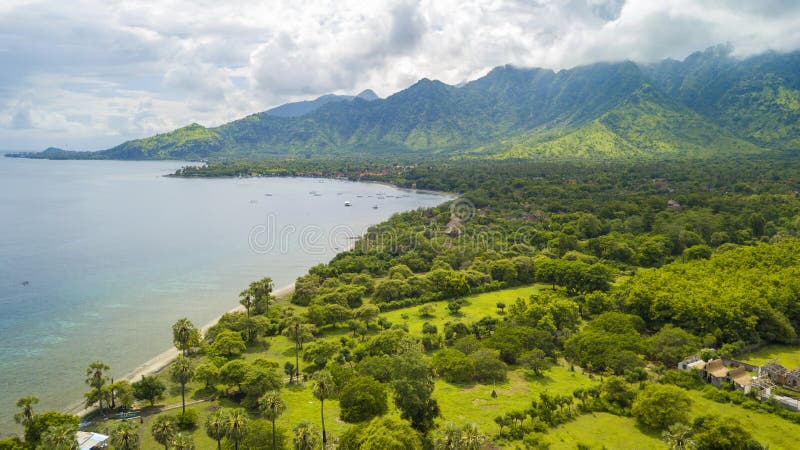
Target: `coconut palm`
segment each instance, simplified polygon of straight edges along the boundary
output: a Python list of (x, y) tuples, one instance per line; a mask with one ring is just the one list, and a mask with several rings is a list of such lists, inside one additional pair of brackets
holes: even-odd
[(185, 386), (194, 377), (194, 371), (190, 359), (184, 356), (179, 355), (172, 364), (170, 369), (170, 373), (172, 381), (179, 383), (181, 387), (182, 405), (182, 413), (185, 413)]
[(35, 422), (36, 416), (33, 409), (33, 405), (38, 404), (40, 400), (34, 396), (28, 396), (21, 398), (16, 402), (16, 406), (21, 410), (14, 415), (14, 421), (27, 429), (29, 427)]
[(165, 450), (168, 450), (168, 447), (173, 437), (177, 431), (177, 424), (175, 418), (171, 416), (165, 416), (164, 415), (156, 417), (156, 418), (151, 426), (151, 433), (155, 440), (162, 445), (164, 445)]
[(115, 450), (138, 450), (140, 447), (140, 437), (138, 433), (137, 426), (132, 422), (123, 422), (110, 434), (109, 441)]
[(78, 445), (76, 439), (77, 426), (71, 425), (60, 425), (51, 427), (42, 434), (41, 439), (40, 447), (36, 447), (50, 450), (78, 450)]
[(244, 409), (238, 408), (231, 411), (227, 417), (225, 429), (227, 438), (234, 442), (234, 446), (235, 450), (238, 450), (239, 443), (246, 435), (248, 431), (248, 419)]
[(221, 450), (221, 441), (226, 435), (226, 427), (228, 420), (227, 415), (227, 411), (223, 409), (219, 409), (208, 416), (205, 423), (205, 430), (207, 435), (218, 443), (218, 450)]
[(171, 440), (170, 445), (171, 450), (195, 450), (195, 445), (192, 438), (189, 434), (183, 433), (176, 433)]
[(324, 417), (324, 400), (332, 396), (335, 391), (335, 384), (333, 378), (329, 372), (323, 370), (316, 374), (313, 381), (312, 388), (313, 395), (320, 400), (321, 408), (322, 433), (323, 443), (323, 447), (327, 447), (327, 440)]
[(275, 420), (284, 412), (287, 407), (276, 391), (269, 391), (262, 396), (258, 401), (259, 409), (265, 417), (272, 422), (272, 444), (273, 450), (277, 450), (276, 441), (276, 431)]

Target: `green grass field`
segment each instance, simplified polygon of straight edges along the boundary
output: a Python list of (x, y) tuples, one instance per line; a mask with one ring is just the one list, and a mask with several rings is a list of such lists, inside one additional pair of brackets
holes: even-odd
[[(592, 380), (577, 367), (573, 371), (563, 361), (536, 377), (519, 368), (511, 367), (506, 381), (492, 385), (473, 384), (458, 385), (437, 379), (434, 395), (440, 406), (442, 415), (438, 422), (475, 423), (482, 433), (491, 438), (499, 432), (493, 418), (508, 411), (527, 409), (540, 392), (569, 395), (577, 388), (596, 384), (600, 380)], [(581, 416), (571, 422), (550, 430), (540, 438), (554, 449), (574, 449), (580, 444), (590, 448), (629, 449), (666, 449), (659, 433), (639, 426), (634, 418), (616, 416), (606, 413), (594, 413)], [(526, 298), (533, 293), (551, 287), (544, 285), (533, 285), (465, 297), (468, 303), (458, 316), (451, 316), (444, 301), (431, 303), (434, 318), (419, 318), (419, 306), (382, 313), (392, 323), (405, 323), (413, 335), (420, 335), (423, 322), (434, 323), (441, 332), (445, 323), (455, 321), (471, 322), (487, 316), (502, 318), (496, 305), (499, 301), (511, 306), (517, 298)], [(737, 418), (760, 442), (770, 445), (770, 449), (794, 449), (800, 434), (800, 426), (774, 415), (751, 411), (732, 404), (720, 404), (704, 398), (699, 391), (689, 391), (693, 402), (691, 417), (708, 414)], [(288, 407), (276, 425), (291, 434), (291, 428), (303, 419), (321, 427), (319, 403), (308, 388), (297, 385), (285, 387), (280, 393)], [(294, 343), (285, 336), (268, 337), (267, 344), (255, 346), (239, 357), (248, 360), (266, 358), (283, 366), (284, 361), (294, 361)], [(215, 448), (217, 444), (206, 436), (203, 426), (206, 417), (216, 406), (236, 407), (224, 397), (218, 401), (200, 403), (186, 407), (199, 412), (198, 428), (191, 433), (198, 449)], [(776, 357), (784, 366), (800, 365), (800, 349), (787, 346), (770, 346), (748, 355), (746, 361), (762, 362)], [(339, 419), (338, 400), (327, 400), (325, 404), (326, 427), (331, 437), (339, 436), (350, 426)], [(169, 381), (169, 373), (165, 370), (157, 375), (170, 385), (167, 396), (158, 405), (180, 405), (180, 389)], [(150, 434), (150, 424), (155, 416), (149, 416), (141, 429), (143, 449), (161, 449)], [(209, 394), (202, 384), (192, 382), (187, 387), (187, 401), (206, 398)], [(343, 328), (334, 329), (327, 327), (320, 339), (336, 339), (349, 332)], [(523, 448), (523, 441), (499, 442), (500, 448)], [(115, 421), (99, 423), (94, 429), (103, 432), (114, 428)], [(400, 414), (390, 400), (389, 415)], [(163, 413), (177, 415), (180, 410), (176, 409)], [(495, 399), (490, 395), (493, 389), (498, 393)], [(203, 360), (202, 356), (195, 359), (197, 365)], [(257, 415), (251, 414), (251, 419), (259, 419)]]
[(421, 335), (423, 323), (428, 322), (436, 326), (441, 333), (445, 323), (461, 321), (466, 322), (475, 321), (485, 317), (502, 318), (496, 305), (499, 301), (509, 306), (519, 298), (527, 298), (532, 294), (542, 289), (549, 289), (548, 285), (533, 285), (468, 296), (463, 299), (469, 303), (462, 308), (459, 315), (451, 315), (447, 308), (448, 301), (425, 303), (433, 308), (433, 317), (427, 318), (421, 318), (419, 312), (420, 306), (405, 308), (380, 314), (391, 322), (408, 325), (409, 331), (412, 335)]
[[(451, 421), (457, 423), (475, 423), (483, 433), (490, 435), (497, 434), (498, 428), (494, 421), (495, 417), (511, 410), (524, 410), (530, 407), (532, 400), (538, 398), (538, 394), (543, 391), (553, 394), (571, 395), (576, 388), (596, 384), (578, 370), (572, 372), (561, 365), (553, 367), (538, 377), (534, 377), (519, 369), (509, 372), (507, 381), (494, 386), (477, 384), (463, 385), (452, 384), (439, 379), (436, 383), (434, 397), (440, 405), (443, 421)], [(492, 399), (491, 392), (496, 389), (497, 397)]]
[(627, 417), (622, 417), (603, 412), (583, 415), (571, 422), (551, 430), (543, 437), (543, 441), (551, 444), (551, 449), (576, 449), (579, 444), (587, 446), (592, 449), (634, 449), (638, 450), (653, 449), (667, 449), (666, 445), (660, 438), (659, 433), (648, 430), (638, 425), (635, 419)]
[(750, 432), (756, 440), (763, 444), (769, 444), (770, 450), (783, 449), (789, 450), (797, 448), (800, 441), (800, 425), (796, 424), (772, 414), (753, 411), (731, 404), (720, 403), (704, 398), (699, 391), (688, 391), (693, 403), (691, 409), (691, 419), (703, 415), (714, 415), (738, 420), (746, 430)]
[(747, 353), (736, 358), (746, 362), (759, 365), (774, 359), (790, 370), (794, 368), (800, 367), (800, 347), (787, 345), (769, 345), (752, 352)]

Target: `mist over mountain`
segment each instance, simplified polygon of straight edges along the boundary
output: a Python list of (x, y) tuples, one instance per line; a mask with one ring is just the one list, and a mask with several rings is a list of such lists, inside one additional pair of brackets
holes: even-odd
[(256, 158), (293, 156), (422, 155), (497, 158), (560, 158), (702, 156), (725, 154), (754, 154), (769, 151), (795, 151), (800, 149), (800, 53), (767, 53), (745, 59), (732, 58), (730, 47), (718, 46), (691, 55), (682, 61), (665, 60), (655, 64), (639, 64), (629, 61), (601, 63), (557, 71), (539, 68), (497, 67), (484, 76), (457, 87), (426, 78), (382, 100), (369, 90), (355, 96), (326, 95), (310, 101), (290, 103), (210, 129), (194, 124), (148, 138), (129, 141), (101, 152), (65, 152), (54, 149), (24, 156), (47, 158), (156, 159)]

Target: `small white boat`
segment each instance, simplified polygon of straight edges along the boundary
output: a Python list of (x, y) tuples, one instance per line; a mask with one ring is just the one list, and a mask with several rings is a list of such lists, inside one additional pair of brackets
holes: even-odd
[(344, 206), (348, 207), (352, 206), (351, 202), (349, 201), (345, 201), (344, 204)]

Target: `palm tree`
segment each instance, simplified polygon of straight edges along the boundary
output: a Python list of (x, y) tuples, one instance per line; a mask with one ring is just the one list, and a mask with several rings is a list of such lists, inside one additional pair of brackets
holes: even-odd
[(273, 450), (277, 450), (276, 441), (276, 431), (275, 420), (284, 412), (287, 407), (276, 391), (269, 391), (262, 396), (258, 401), (259, 409), (266, 418), (272, 422), (272, 444)]
[(459, 448), (462, 436), (462, 433), (460, 428), (452, 422), (446, 422), (438, 434), (438, 436), (434, 442), (434, 448), (438, 450), (450, 450)]
[(225, 430), (226, 430), (226, 437), (234, 442), (234, 446), (235, 450), (238, 450), (239, 443), (246, 435), (248, 431), (248, 420), (244, 409), (238, 408), (230, 412), (227, 418)]
[(151, 426), (151, 433), (156, 441), (164, 446), (165, 450), (168, 450), (168, 446), (170, 443), (177, 430), (177, 426), (175, 418), (171, 416), (163, 416), (163, 415), (156, 418)]
[(22, 410), (14, 415), (14, 419), (16, 423), (21, 425), (27, 429), (28, 427), (32, 426), (36, 418), (36, 414), (35, 414), (32, 406), (39, 403), (39, 399), (34, 396), (28, 396), (19, 399), (16, 403), (16, 406)]
[(309, 422), (304, 420), (294, 427), (293, 430), (295, 434), (293, 441), (294, 447), (295, 450), (312, 450), (316, 449), (318, 441), (318, 436), (313, 427)]
[(110, 434), (109, 441), (115, 450), (138, 450), (140, 447), (140, 437), (138, 433), (137, 426), (132, 422), (123, 422)]
[(228, 422), (227, 411), (223, 409), (219, 409), (208, 416), (205, 425), (206, 434), (218, 443), (218, 450), (221, 450), (221, 441), (226, 435), (226, 427)]
[(188, 382), (190, 382), (194, 374), (194, 370), (189, 359), (185, 356), (179, 355), (172, 364), (170, 370), (171, 380), (178, 383), (181, 385), (182, 405), (182, 413), (185, 414), (185, 387)]
[(194, 338), (198, 336), (198, 331), (194, 324), (186, 318), (181, 318), (172, 326), (173, 334), (173, 340), (175, 347), (182, 351), (184, 356), (186, 356)]
[(270, 305), (272, 301), (271, 293), (273, 288), (273, 282), (271, 278), (267, 277), (260, 280), (250, 283), (249, 289), (255, 298), (255, 309), (257, 314), (263, 313), (268, 315)]
[(460, 448), (463, 450), (480, 450), (486, 437), (480, 433), (476, 425), (471, 423), (466, 423), (461, 431)]
[(110, 370), (110, 367), (104, 363), (99, 361), (95, 361), (88, 366), (86, 370), (86, 377), (85, 382), (93, 389), (94, 393), (87, 394), (90, 400), (95, 399), (98, 401), (100, 410), (103, 411), (103, 400), (105, 395), (101, 390), (108, 380), (106, 373)]
[(86, 378), (85, 382), (92, 387), (99, 388), (106, 384), (107, 380), (106, 372), (111, 369), (108, 365), (100, 361), (95, 361), (88, 366), (86, 370)]
[(240, 292), (240, 299), (239, 303), (246, 308), (246, 315), (249, 320), (250, 317), (250, 312), (251, 308), (255, 305), (256, 300), (252, 290), (248, 289)]
[(69, 425), (59, 425), (48, 428), (41, 436), (41, 447), (50, 450), (78, 450), (78, 445), (76, 439), (77, 426)]
[(195, 445), (191, 436), (185, 433), (176, 433), (171, 440), (171, 450), (195, 450)]
[(300, 372), (299, 359), (299, 351), (302, 350), (302, 343), (311, 339), (316, 328), (313, 325), (304, 323), (303, 319), (298, 316), (291, 316), (286, 319), (286, 327), (283, 333), (285, 336), (295, 341), (295, 354), (296, 358), (295, 365), (295, 375), (298, 382), (300, 381), (299, 376)]
[(328, 371), (323, 370), (317, 373), (314, 378), (312, 388), (313, 395), (320, 400), (321, 408), (322, 433), (323, 441), (323, 447), (327, 447), (327, 439), (324, 418), (324, 400), (332, 395), (335, 391), (335, 386), (333, 378)]
[(695, 444), (691, 438), (692, 428), (691, 426), (681, 423), (675, 423), (662, 433), (662, 438), (668, 445), (671, 450), (682, 450), (695, 448)]

